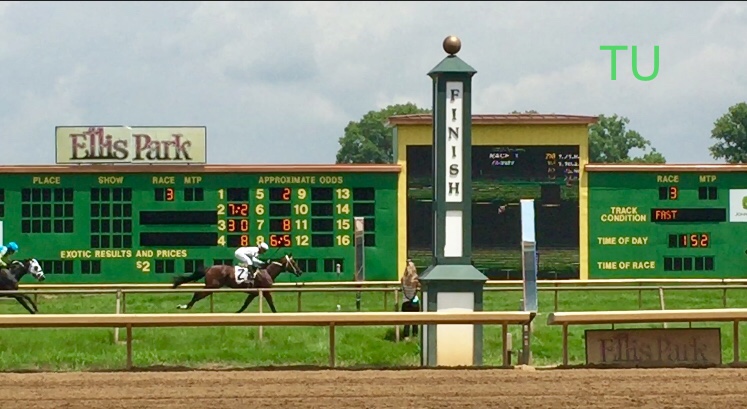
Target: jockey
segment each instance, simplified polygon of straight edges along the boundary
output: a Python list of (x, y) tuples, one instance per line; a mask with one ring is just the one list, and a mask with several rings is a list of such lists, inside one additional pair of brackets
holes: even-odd
[(258, 258), (259, 256), (267, 251), (269, 247), (266, 242), (261, 242), (256, 247), (252, 246), (248, 247), (241, 247), (236, 250), (234, 254), (236, 258), (240, 261), (239, 265), (248, 267), (251, 273), (251, 278), (253, 279), (257, 269), (265, 266), (266, 262)]
[(19, 250), (19, 246), (14, 242), (10, 242), (7, 246), (0, 245), (0, 267), (7, 267), (10, 262), (10, 257)]

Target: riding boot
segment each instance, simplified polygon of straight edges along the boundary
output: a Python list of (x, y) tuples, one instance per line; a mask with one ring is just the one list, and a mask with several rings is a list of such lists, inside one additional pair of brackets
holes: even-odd
[(254, 287), (255, 282), (256, 270), (255, 268), (250, 268), (249, 276), (248, 280), (249, 284), (250, 287)]

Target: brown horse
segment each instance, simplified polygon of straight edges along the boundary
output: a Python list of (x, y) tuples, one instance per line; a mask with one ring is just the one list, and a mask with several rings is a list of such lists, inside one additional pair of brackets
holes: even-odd
[[(222, 287), (267, 289), (271, 288), (278, 275), (283, 272), (290, 272), (298, 277), (303, 273), (291, 255), (288, 254), (278, 260), (270, 263), (266, 269), (259, 269), (254, 279), (254, 286), (250, 280), (241, 283), (237, 283), (235, 275), (235, 267), (228, 265), (214, 265), (206, 269), (202, 268), (189, 275), (174, 276), (172, 288), (176, 288), (182, 284), (196, 281), (205, 278), (205, 288), (213, 289)], [(195, 293), (189, 303), (185, 305), (179, 305), (177, 309), (191, 309), (196, 302), (210, 295), (212, 293), (201, 291)], [(250, 292), (243, 305), (236, 313), (241, 313), (246, 309), (253, 299), (258, 296), (258, 292)], [(270, 291), (263, 291), (262, 295), (267, 302), (273, 313), (277, 313)]]

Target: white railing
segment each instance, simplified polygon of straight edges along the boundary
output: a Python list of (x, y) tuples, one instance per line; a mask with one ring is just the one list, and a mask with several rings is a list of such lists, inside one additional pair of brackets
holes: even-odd
[(440, 325), (455, 324), (496, 324), (502, 326), (502, 354), (504, 367), (509, 365), (508, 346), (508, 325), (528, 325), (536, 315), (532, 312), (502, 312), (441, 313), (437, 312), (408, 313), (380, 312), (352, 313), (288, 313), (266, 314), (83, 314), (49, 314), (27, 315), (16, 314), (0, 315), (0, 328), (97, 328), (102, 327), (115, 328), (126, 327), (126, 367), (132, 369), (132, 329), (138, 327), (194, 327), (217, 326), (324, 326), (329, 327), (329, 346), (330, 350), (329, 363), (330, 367), (335, 367), (335, 327), (342, 326), (415, 325), (434, 324)]
[[(670, 290), (721, 290), (722, 307), (727, 308), (727, 290), (747, 289), (747, 279), (611, 279), (609, 280), (538, 280), (538, 292), (553, 292), (553, 311), (559, 311), (559, 293), (567, 291), (636, 291), (638, 295), (638, 308), (643, 309), (643, 291), (658, 291), (659, 303), (664, 306), (664, 292)], [(197, 290), (209, 292), (210, 312), (214, 311), (214, 292), (245, 292), (258, 290), (228, 289), (204, 289), (204, 284), (196, 283), (185, 284), (178, 289), (172, 289), (170, 284), (48, 284), (30, 283), (20, 285), (19, 292), (34, 294), (35, 302), (37, 294), (117, 294), (117, 300), (121, 298), (122, 312), (126, 312), (126, 293), (167, 293), (190, 292)], [(302, 294), (306, 292), (361, 292), (378, 292), (383, 294), (383, 311), (390, 310), (389, 302), (391, 294), (395, 309), (399, 304), (401, 288), (399, 282), (387, 281), (366, 281), (364, 282), (323, 282), (297, 283), (278, 283), (270, 289), (264, 291), (296, 293), (298, 313), (302, 311)], [(520, 291), (522, 281), (487, 281), (484, 288), (486, 292), (501, 292)], [(0, 290), (0, 294), (13, 293)]]
[[(747, 284), (747, 278), (743, 279), (599, 279), (577, 280), (537, 280), (538, 286), (595, 285), (599, 286), (612, 285), (641, 285), (646, 284), (653, 285), (657, 284), (674, 285), (697, 284)], [(19, 289), (129, 289), (162, 289), (171, 288), (171, 283), (147, 283), (143, 284), (129, 283), (99, 284), (46, 284), (29, 282), (20, 284)], [(314, 287), (333, 288), (344, 287), (349, 288), (382, 287), (400, 287), (400, 281), (338, 281), (332, 282), (316, 281), (314, 282), (282, 282), (273, 284), (273, 288), (293, 288)], [(485, 287), (500, 286), (521, 286), (523, 280), (487, 280)], [(188, 283), (180, 286), (180, 288), (202, 288), (203, 283)]]
[(629, 324), (683, 322), (691, 323), (714, 322), (731, 322), (733, 326), (733, 364), (739, 363), (740, 357), (739, 323), (747, 320), (747, 309), (694, 309), (690, 310), (675, 310), (611, 311), (577, 312), (555, 312), (548, 315), (547, 325), (562, 326), (562, 362), (564, 366), (568, 366), (568, 326), (573, 325), (590, 325), (611, 324), (614, 330), (614, 324)]

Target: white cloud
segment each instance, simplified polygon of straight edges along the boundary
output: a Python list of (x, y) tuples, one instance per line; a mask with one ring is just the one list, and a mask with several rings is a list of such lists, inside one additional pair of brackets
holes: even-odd
[(708, 32), (718, 31), (719, 28), (725, 25), (740, 25), (743, 29), (745, 28), (744, 24), (747, 19), (747, 6), (742, 2), (724, 2), (718, 6), (709, 19), (705, 22), (705, 30)]
[[(741, 2), (692, 2), (684, 4), (628, 2), (567, 3), (543, 2), (342, 2), (270, 2), (32, 3), (0, 3), (0, 76), (4, 82), (0, 100), (0, 124), (5, 135), (14, 135), (19, 141), (7, 147), (6, 163), (52, 163), (54, 125), (122, 123), (137, 125), (207, 125), (210, 161), (228, 163), (332, 163), (345, 125), (371, 110), (409, 101), (427, 107), (431, 102), (431, 80), (425, 74), (444, 57), (440, 41), (451, 33), (464, 41), (460, 57), (477, 69), (473, 91), (476, 113), (497, 113), (534, 109), (545, 112), (595, 115), (601, 113), (622, 115), (673, 162), (710, 162), (707, 150), (712, 122), (747, 95), (747, 7)], [(652, 46), (660, 46), (660, 70), (657, 79), (644, 83), (632, 77), (630, 51), (618, 54), (618, 79), (611, 82), (609, 53), (598, 49), (607, 43), (639, 46), (641, 74), (648, 74), (653, 67)]]
[[(85, 78), (86, 69), (83, 65), (74, 67), (71, 74), (57, 78), (53, 88), (41, 95), (32, 91), (23, 92), (14, 99), (13, 111), (0, 117), (0, 129), (2, 133), (0, 137), (4, 141), (6, 156), (5, 163), (16, 164), (53, 164), (55, 159), (54, 128), (49, 129), (42, 135), (34, 135), (38, 128), (37, 123), (78, 124), (83, 124), (84, 112), (78, 91), (79, 83)], [(32, 135), (37, 137), (28, 137)]]

